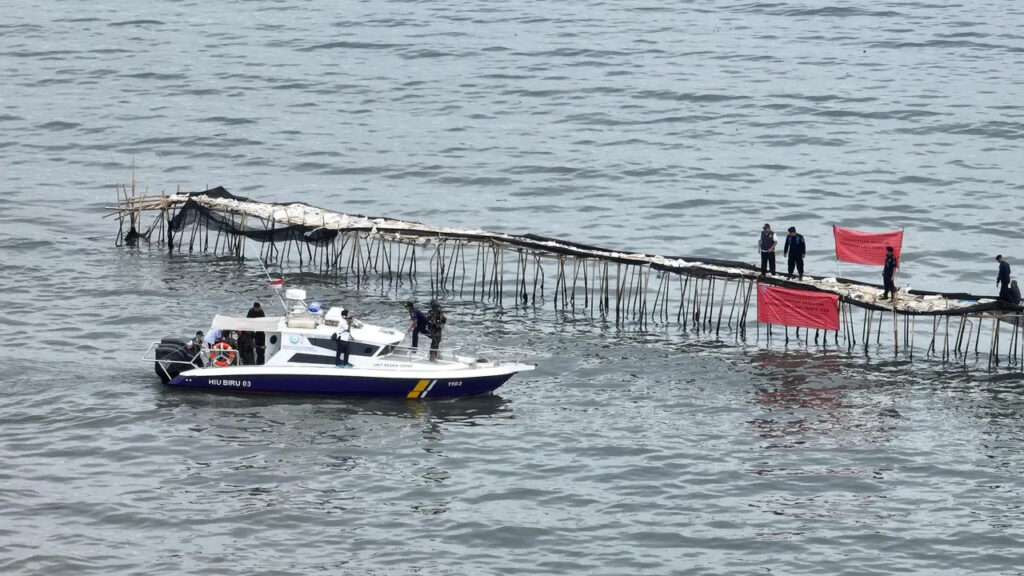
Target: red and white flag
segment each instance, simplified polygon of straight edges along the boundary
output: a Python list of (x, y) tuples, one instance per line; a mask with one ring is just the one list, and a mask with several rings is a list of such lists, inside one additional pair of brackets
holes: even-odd
[(780, 287), (758, 284), (757, 291), (757, 320), (762, 323), (830, 330), (839, 330), (839, 320), (838, 295), (830, 293)]
[(277, 278), (279, 279), (274, 279), (270, 280), (269, 284), (270, 286), (275, 288), (279, 288), (283, 287), (284, 282), (284, 278)]
[(853, 263), (875, 265), (885, 265), (886, 246), (893, 246), (895, 258), (900, 258), (903, 235), (903, 231), (880, 233), (869, 233), (833, 225), (835, 243), (836, 259)]

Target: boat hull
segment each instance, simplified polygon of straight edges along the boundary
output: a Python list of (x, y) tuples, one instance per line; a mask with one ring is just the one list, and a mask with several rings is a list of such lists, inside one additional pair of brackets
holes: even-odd
[(422, 375), (381, 374), (379, 370), (342, 369), (338, 368), (284, 371), (252, 367), (248, 369), (200, 369), (184, 372), (169, 382), (168, 386), (232, 391), (237, 392), (406, 398), (412, 399), (456, 397), (491, 393), (512, 377), (519, 370), (460, 371), (461, 373)]

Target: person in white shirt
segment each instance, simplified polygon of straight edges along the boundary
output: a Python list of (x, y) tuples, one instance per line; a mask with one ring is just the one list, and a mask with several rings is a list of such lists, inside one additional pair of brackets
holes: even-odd
[(335, 362), (338, 367), (352, 367), (349, 363), (349, 344), (351, 339), (349, 319), (347, 310), (343, 310), (335, 333), (332, 337), (336, 343), (336, 353)]

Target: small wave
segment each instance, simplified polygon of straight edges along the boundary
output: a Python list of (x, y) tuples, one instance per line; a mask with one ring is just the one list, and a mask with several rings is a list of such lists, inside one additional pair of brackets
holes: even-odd
[(162, 26), (166, 23), (158, 20), (148, 20), (142, 19), (140, 20), (135, 20), (115, 22), (108, 23), (108, 26), (113, 27), (138, 26), (146, 26), (151, 25)]
[(566, 166), (550, 166), (528, 165), (515, 166), (502, 170), (502, 172), (512, 174), (548, 174), (567, 175), (576, 173), (580, 169)]
[(398, 44), (362, 42), (338, 41), (299, 48), (298, 51), (303, 52), (310, 52), (320, 50), (342, 49), (363, 50), (373, 50), (390, 49), (402, 46)]
[(663, 211), (668, 210), (685, 210), (712, 206), (719, 207), (732, 204), (732, 201), (717, 199), (692, 199), (687, 200), (663, 204), (658, 207)]
[(182, 80), (187, 78), (184, 74), (166, 74), (150, 72), (142, 72), (144, 73), (124, 74), (120, 77), (149, 80)]
[(58, 59), (54, 57), (76, 54), (78, 53), (77, 51), (67, 50), (50, 50), (48, 51), (14, 51), (4, 53), (8, 56), (22, 58)]
[(462, 54), (462, 55), (451, 52), (447, 52), (430, 49), (423, 49), (421, 50), (415, 50), (402, 54), (402, 58), (409, 60), (444, 58), (453, 58), (467, 55)]
[(43, 124), (37, 125), (36, 128), (47, 130), (52, 130), (59, 131), (68, 130), (80, 127), (82, 125), (78, 123), (59, 121), (52, 121)]
[(750, 96), (722, 94), (698, 93), (683, 93), (671, 91), (641, 91), (636, 94), (635, 98), (680, 102), (707, 103), (716, 103), (740, 100), (749, 100)]
[(220, 124), (232, 125), (255, 124), (257, 121), (246, 118), (236, 118), (216, 116), (198, 120), (201, 122), (218, 123)]

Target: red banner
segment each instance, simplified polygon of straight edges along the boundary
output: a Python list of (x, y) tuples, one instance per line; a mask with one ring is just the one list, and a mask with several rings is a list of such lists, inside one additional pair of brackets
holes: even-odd
[(869, 233), (841, 227), (833, 225), (836, 256), (838, 260), (859, 264), (884, 265), (886, 252), (886, 246), (893, 246), (895, 258), (900, 259), (903, 231), (880, 233)]
[(838, 295), (830, 293), (804, 290), (758, 284), (757, 291), (757, 320), (762, 323), (830, 330), (839, 330), (839, 320)]

